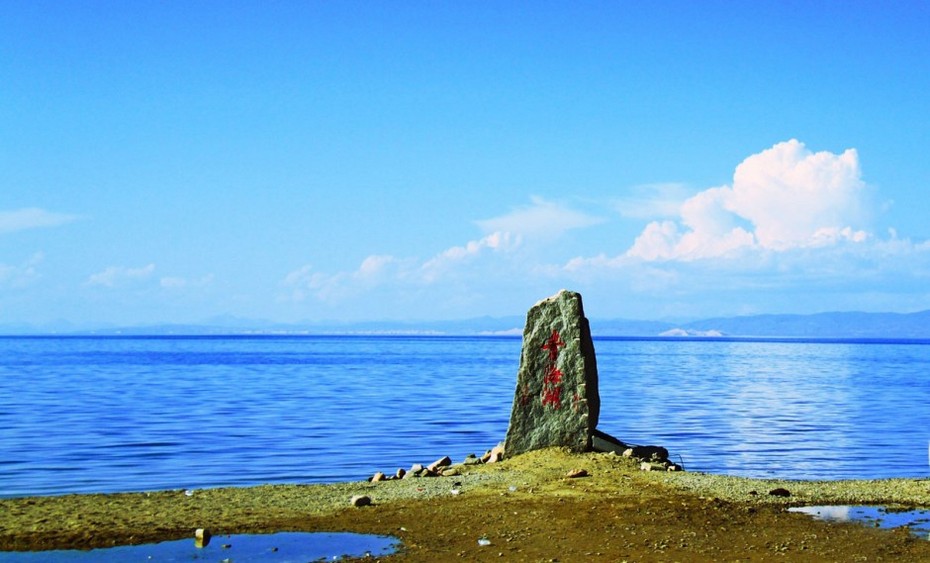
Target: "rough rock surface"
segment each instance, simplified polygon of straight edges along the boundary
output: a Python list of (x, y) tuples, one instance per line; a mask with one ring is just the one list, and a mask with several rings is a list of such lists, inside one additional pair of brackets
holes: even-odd
[(591, 448), (592, 436), (598, 421), (600, 405), (597, 383), (597, 371), (594, 348), (588, 321), (584, 316), (581, 294), (563, 290), (557, 294), (538, 303), (529, 310), (524, 331), (522, 352), (510, 422), (505, 443), (505, 450), (508, 458), (528, 451), (554, 446), (566, 447), (575, 452), (587, 451)]

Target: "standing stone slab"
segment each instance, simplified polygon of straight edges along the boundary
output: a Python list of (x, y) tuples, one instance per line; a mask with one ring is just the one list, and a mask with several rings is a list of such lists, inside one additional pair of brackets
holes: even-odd
[(563, 446), (579, 452), (589, 450), (598, 420), (600, 405), (595, 354), (588, 321), (584, 316), (581, 294), (563, 290), (556, 295), (539, 302), (529, 310), (524, 331), (522, 352), (510, 422), (506, 438), (505, 451), (508, 457), (529, 451), (551, 446)]

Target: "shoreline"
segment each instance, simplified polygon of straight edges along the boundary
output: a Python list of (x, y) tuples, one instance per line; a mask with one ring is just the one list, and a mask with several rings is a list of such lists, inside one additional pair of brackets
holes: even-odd
[[(930, 559), (930, 542), (902, 530), (879, 530), (852, 523), (821, 522), (786, 510), (793, 506), (841, 504), (874, 504), (930, 508), (930, 479), (903, 479), (820, 481), (757, 479), (700, 473), (639, 471), (639, 462), (608, 453), (575, 454), (552, 448), (530, 452), (498, 463), (462, 467), (462, 475), (386, 481), (299, 485), (269, 485), (195, 490), (188, 497), (183, 490), (0, 499), (0, 550), (84, 549), (192, 538), (196, 528), (208, 528), (215, 534), (268, 533), (283, 531), (345, 531), (396, 536), (404, 543), (399, 553), (381, 559), (403, 561), (431, 561), (451, 558), (573, 561), (580, 560), (665, 559), (675, 560), (762, 559), (787, 553), (819, 560), (856, 560)], [(353, 495), (369, 496), (373, 505), (357, 508), (349, 505)], [(569, 472), (584, 469), (587, 476), (570, 479)], [(787, 489), (789, 496), (773, 496), (769, 491)], [(487, 538), (491, 545), (479, 546), (478, 538)]]

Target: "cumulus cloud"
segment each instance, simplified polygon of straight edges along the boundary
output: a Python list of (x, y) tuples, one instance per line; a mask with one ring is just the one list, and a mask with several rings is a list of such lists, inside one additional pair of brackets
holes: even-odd
[(679, 207), (677, 218), (650, 222), (627, 251), (626, 256), (649, 261), (664, 260), (691, 260), (735, 255), (750, 249), (781, 252), (793, 249), (829, 246), (844, 241), (856, 243), (865, 241), (870, 235), (860, 227), (867, 222), (867, 185), (862, 181), (857, 152), (852, 148), (838, 155), (826, 151), (813, 153), (797, 140), (789, 140), (747, 158), (736, 168), (732, 185), (707, 189), (685, 200)]
[(76, 220), (78, 216), (66, 214), (50, 212), (40, 208), (25, 208), (21, 209), (8, 211), (0, 211), (0, 234), (30, 229), (50, 227), (58, 226)]
[(149, 264), (145, 266), (137, 268), (130, 268), (119, 266), (111, 266), (100, 272), (91, 275), (85, 283), (89, 286), (99, 286), (112, 288), (121, 285), (146, 279), (152, 276), (155, 270), (155, 264)]
[(548, 201), (538, 197), (531, 197), (531, 205), (516, 209), (507, 214), (494, 218), (476, 221), (477, 225), (486, 233), (508, 233), (512, 236), (519, 238), (548, 239), (555, 238), (570, 230), (592, 226), (604, 222), (603, 218), (594, 216), (572, 209), (565, 205)]

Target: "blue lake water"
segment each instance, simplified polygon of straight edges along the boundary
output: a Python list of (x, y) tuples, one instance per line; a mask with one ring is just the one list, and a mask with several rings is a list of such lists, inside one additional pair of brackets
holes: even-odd
[[(165, 489), (357, 480), (447, 455), (460, 460), (470, 453), (480, 454), (502, 440), (506, 432), (520, 354), (521, 339), (482, 337), (313, 336), (305, 337), (0, 337), (0, 496)], [(663, 445), (690, 470), (762, 477), (839, 479), (843, 478), (927, 477), (930, 429), (930, 342), (758, 341), (595, 338), (602, 405), (599, 429), (630, 443)]]

